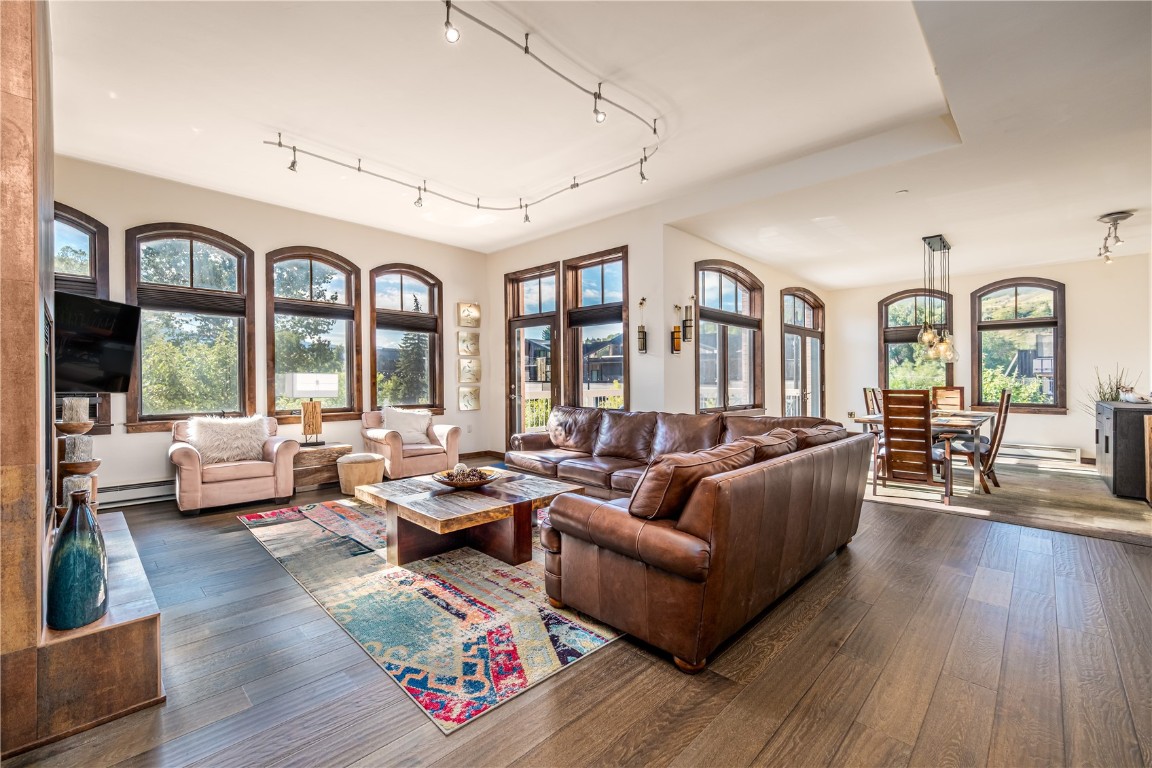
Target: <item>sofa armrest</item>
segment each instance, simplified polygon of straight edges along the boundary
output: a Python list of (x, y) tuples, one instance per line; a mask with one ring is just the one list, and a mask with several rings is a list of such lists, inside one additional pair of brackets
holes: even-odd
[(386, 450), (386, 454), (392, 458), (399, 460), (402, 456), (403, 448), (401, 437), (399, 432), (395, 430), (389, 430), (379, 427), (380, 428), (364, 429), (361, 430), (362, 437), (366, 443), (370, 441), (379, 445), (383, 445)]
[(547, 432), (534, 432), (532, 433), (518, 433), (511, 436), (510, 441), (510, 450), (517, 451), (548, 450), (556, 448)]
[(278, 463), (286, 458), (290, 467), (293, 458), (300, 451), (300, 444), (295, 438), (285, 437), (269, 437), (263, 445), (263, 461)]
[(183, 512), (189, 510), (197, 510), (202, 506), (201, 499), (202, 475), (201, 477), (202, 458), (197, 449), (187, 442), (181, 441), (174, 441), (169, 447), (168, 453), (170, 460), (176, 467), (176, 498), (178, 508)]
[(710, 548), (708, 542), (674, 528), (672, 521), (651, 521), (632, 516), (627, 510), (628, 499), (604, 501), (576, 494), (562, 494), (553, 501), (549, 511), (550, 526), (561, 534), (574, 536), (595, 545), (695, 582), (703, 582), (707, 578), (710, 560)]
[(188, 470), (194, 471), (198, 478), (202, 464), (202, 459), (198, 450), (188, 442), (174, 441), (167, 450), (171, 462), (182, 472)]
[(447, 465), (450, 470), (459, 462), (459, 441), (462, 430), (459, 426), (449, 425), (432, 424), (428, 431), (430, 442), (441, 445), (445, 449), (447, 456)]
[(361, 419), (363, 429), (375, 429), (383, 427), (383, 413), (379, 410), (370, 410), (372, 411), (362, 412)]

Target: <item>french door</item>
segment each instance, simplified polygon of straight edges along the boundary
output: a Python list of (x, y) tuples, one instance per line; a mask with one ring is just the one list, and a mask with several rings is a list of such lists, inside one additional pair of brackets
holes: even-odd
[(508, 375), (509, 389), (508, 427), (509, 434), (544, 431), (551, 408), (559, 400), (559, 378), (556, 374), (555, 358), (557, 345), (556, 330), (553, 323), (528, 320), (514, 320), (509, 323)]
[(784, 416), (823, 416), (823, 344), (819, 333), (789, 329), (784, 332), (783, 344), (784, 364)]

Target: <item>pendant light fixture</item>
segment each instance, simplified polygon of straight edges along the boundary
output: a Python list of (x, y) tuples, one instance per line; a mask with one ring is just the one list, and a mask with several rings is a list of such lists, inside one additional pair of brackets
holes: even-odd
[(947, 298), (950, 294), (950, 245), (942, 234), (922, 238), (924, 246), (924, 284), (925, 306), (923, 321), (917, 340), (923, 346), (927, 359), (941, 360), (949, 364), (954, 363), (957, 358), (955, 342), (946, 327), (948, 319), (945, 315), (946, 309), (942, 308), (941, 315), (937, 320), (935, 308), (938, 302), (945, 307)]
[(1112, 264), (1112, 252), (1118, 247), (1124, 245), (1125, 241), (1121, 239), (1118, 233), (1119, 223), (1128, 219), (1133, 215), (1134, 211), (1124, 211), (1106, 214), (1098, 218), (1099, 222), (1107, 224), (1108, 228), (1104, 237), (1102, 246), (1099, 248), (1097, 256), (1103, 259), (1105, 264)]
[(461, 35), (459, 30), (452, 24), (450, 19), (451, 15), (451, 0), (446, 0), (446, 20), (444, 24), (445, 38), (449, 43), (455, 43), (459, 41)]

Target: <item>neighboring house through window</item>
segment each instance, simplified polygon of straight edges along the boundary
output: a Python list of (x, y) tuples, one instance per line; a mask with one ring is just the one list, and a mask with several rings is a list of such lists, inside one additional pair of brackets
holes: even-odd
[(268, 336), (268, 410), (284, 423), (296, 423), (301, 401), (314, 396), (322, 402), (324, 417), (329, 420), (358, 419), (362, 409), (361, 386), (358, 364), (360, 357), (360, 269), (342, 256), (320, 248), (296, 246), (274, 250), (267, 255)]
[(127, 302), (141, 307), (141, 328), (137, 367), (128, 398), (128, 431), (159, 431), (169, 428), (172, 420), (198, 414), (248, 415), (255, 412), (253, 253), (248, 247), (225, 234), (192, 224), (158, 223), (133, 228), (126, 231)]
[(824, 303), (808, 289), (792, 287), (782, 290), (782, 383), (783, 415), (823, 417), (826, 411), (825, 394), (824, 336), (825, 318)]
[(736, 264), (719, 259), (696, 262), (698, 321), (695, 344), (696, 354), (697, 409), (701, 412), (730, 411), (764, 407), (762, 334), (763, 284), (750, 272)]
[[(559, 329), (558, 294), (559, 264), (555, 263), (505, 274), (506, 343), (507, 380), (509, 384), (508, 418), (508, 434), (544, 431), (553, 404), (560, 402), (561, 378), (558, 365)], [(460, 355), (469, 353), (461, 339)], [(467, 336), (468, 328), (460, 334)]]
[(1012, 390), (1012, 411), (1049, 413), (1066, 411), (1065, 354), (1065, 287), (1062, 283), (1040, 278), (1025, 277), (999, 281), (984, 286), (971, 293), (973, 326), (972, 337), (972, 406), (977, 407), (996, 407), (1003, 389)]
[(563, 264), (565, 287), (565, 358), (566, 384), (564, 398), (567, 405), (614, 409), (627, 409), (629, 400), (628, 372), (627, 293), (627, 246), (566, 260)]
[(443, 412), (444, 404), (442, 326), (442, 286), (440, 280), (422, 268), (405, 264), (386, 264), (371, 271), (371, 310), (374, 321), (374, 338), (372, 362), (373, 408), (383, 405), (423, 407)]
[(879, 361), (880, 387), (887, 389), (929, 389), (933, 386), (953, 386), (953, 366), (927, 356), (925, 347), (917, 341), (925, 316), (938, 333), (946, 329), (952, 335), (952, 303), (951, 294), (921, 288), (901, 291), (879, 301)]

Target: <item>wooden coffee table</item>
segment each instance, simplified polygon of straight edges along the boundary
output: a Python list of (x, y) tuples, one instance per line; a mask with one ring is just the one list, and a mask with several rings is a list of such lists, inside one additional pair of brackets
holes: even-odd
[(400, 565), (464, 546), (469, 546), (512, 565), (526, 562), (532, 558), (532, 515), (562, 493), (585, 491), (583, 486), (500, 469), (501, 477), (482, 487), (469, 490), (454, 489), (437, 482), (429, 475), (360, 486), (355, 489), (356, 498), (385, 510), (387, 518), (387, 561), (393, 565)]

